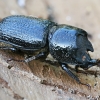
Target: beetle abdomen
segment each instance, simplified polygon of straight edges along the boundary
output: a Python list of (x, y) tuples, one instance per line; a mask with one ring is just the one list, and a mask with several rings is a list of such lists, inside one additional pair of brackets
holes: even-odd
[(49, 29), (52, 25), (53, 22), (51, 22), (47, 20), (40, 19), (31, 17), (19, 16), (9, 16), (11, 17), (7, 17), (2, 20), (0, 24), (0, 40), (3, 41), (11, 43), (12, 45), (16, 45), (18, 48), (22, 48), (21, 47), (26, 49), (30, 48), (28, 49), (39, 49), (45, 46), (47, 41), (47, 36)]

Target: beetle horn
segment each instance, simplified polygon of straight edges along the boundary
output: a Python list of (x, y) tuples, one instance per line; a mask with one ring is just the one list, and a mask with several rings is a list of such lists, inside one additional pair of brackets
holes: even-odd
[(86, 44), (87, 51), (95, 52), (94, 51), (92, 44), (91, 44), (89, 40)]

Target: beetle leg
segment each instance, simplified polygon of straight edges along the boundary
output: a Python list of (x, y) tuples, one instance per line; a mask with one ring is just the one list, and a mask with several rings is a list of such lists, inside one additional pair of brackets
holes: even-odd
[(88, 68), (92, 67), (93, 66), (98, 65), (99, 61), (98, 59), (91, 59), (88, 63)]
[(68, 65), (62, 64), (61, 66), (63, 70), (67, 72), (68, 75), (74, 79), (79, 83), (80, 83), (80, 81), (78, 77), (76, 76), (69, 70)]
[(7, 60), (8, 62), (14, 60), (12, 61), (24, 62), (28, 63), (29, 62), (33, 60), (34, 60), (38, 59), (42, 57), (46, 58), (48, 53), (46, 52), (41, 52), (35, 56), (30, 57), (26, 59), (22, 60), (12, 59), (14, 58)]
[(35, 56), (33, 56), (24, 60), (26, 62), (30, 62), (30, 61), (38, 59), (42, 57), (46, 58), (48, 53), (46, 52), (41, 52)]
[(36, 59), (43, 57), (45, 57), (47, 55), (43, 52), (41, 52), (35, 56), (30, 57), (24, 60), (22, 60), (12, 59), (14, 58), (7, 60), (8, 62), (14, 60), (12, 61), (24, 62), (28, 63), (29, 62)]
[(0, 47), (0, 49), (6, 50), (17, 51), (16, 48), (10, 47)]
[(75, 75), (69, 70), (68, 65), (64, 64), (61, 64), (62, 69), (67, 72), (68, 75), (74, 79), (80, 84), (88, 86), (89, 89), (92, 87), (88, 84), (82, 83), (76, 75)]
[(47, 55), (48, 55), (48, 51), (44, 52), (41, 52), (39, 53), (35, 56), (30, 57), (24, 60), (25, 62), (29, 62), (36, 59), (42, 58), (46, 59)]

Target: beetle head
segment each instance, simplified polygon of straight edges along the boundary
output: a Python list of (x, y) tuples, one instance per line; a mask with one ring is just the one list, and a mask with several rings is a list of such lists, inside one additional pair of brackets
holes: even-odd
[(78, 63), (83, 65), (84, 67), (81, 68), (88, 68), (90, 63), (89, 63), (91, 60), (91, 58), (88, 52), (89, 51), (93, 52), (94, 50), (92, 45), (88, 39), (87, 37), (87, 33), (83, 30), (77, 31), (80, 33), (77, 33), (76, 45), (77, 45), (76, 59)]

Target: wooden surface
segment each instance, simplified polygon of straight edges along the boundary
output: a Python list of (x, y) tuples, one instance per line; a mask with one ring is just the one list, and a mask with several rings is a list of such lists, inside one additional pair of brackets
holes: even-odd
[[(58, 64), (53, 65), (39, 60), (36, 60), (29, 63), (28, 64), (24, 63), (15, 62), (15, 61), (8, 62), (6, 61), (10, 58), (20, 59), (24, 59), (24, 56), (17, 53), (16, 53), (9, 51), (0, 50), (0, 100), (99, 100), (100, 98), (100, 68), (96, 66), (92, 67), (87, 73), (84, 73), (84, 71), (81, 71), (81, 73), (77, 73), (72, 69), (73, 72), (80, 78), (82, 82), (87, 83), (91, 85), (91, 90), (90, 90), (85, 86), (83, 86), (79, 84), (71, 78), (62, 70)], [(92, 53), (90, 52), (92, 58), (100, 58), (100, 41), (100, 1), (98, 0), (75, 0), (74, 2), (71, 0), (26, 0), (25, 6), (19, 6), (17, 0), (8, 0), (10, 1), (4, 0), (0, 0), (0, 18), (3, 18), (10, 15), (18, 14), (39, 17), (46, 19), (48, 18), (52, 18), (52, 20), (60, 24), (66, 24), (78, 27), (85, 29), (88, 33), (92, 35), (92, 38), (90, 38), (91, 43), (92, 42), (95, 52)], [(94, 75), (96, 74), (97, 76)]]

